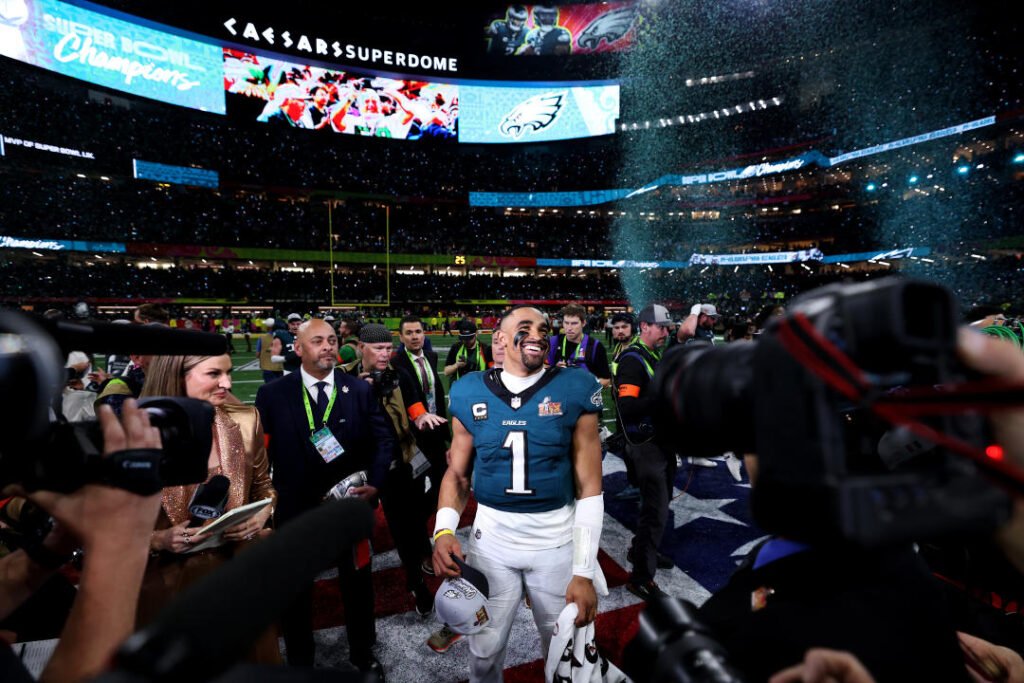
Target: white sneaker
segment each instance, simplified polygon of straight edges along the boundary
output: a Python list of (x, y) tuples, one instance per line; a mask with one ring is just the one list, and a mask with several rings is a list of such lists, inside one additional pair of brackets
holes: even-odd
[(690, 465), (709, 468), (716, 467), (716, 462), (712, 459), (700, 457), (688, 457), (687, 460)]
[(725, 463), (731, 475), (735, 481), (740, 482), (742, 481), (742, 460), (739, 458), (732, 452), (727, 452), (725, 455)]

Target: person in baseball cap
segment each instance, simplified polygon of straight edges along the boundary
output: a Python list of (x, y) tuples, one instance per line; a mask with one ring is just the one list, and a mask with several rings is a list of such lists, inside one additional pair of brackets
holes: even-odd
[(712, 304), (701, 304), (697, 313), (696, 327), (693, 335), (692, 340), (706, 341), (713, 344), (715, 339), (713, 329), (719, 317), (716, 307)]
[(667, 327), (675, 325), (666, 307), (656, 304), (649, 304), (640, 311), (637, 322), (650, 324), (661, 325)]
[(459, 340), (451, 347), (445, 362), (444, 374), (453, 382), (471, 372), (480, 371), (493, 367), (493, 359), (490, 346), (478, 341), (477, 334), (477, 326), (472, 319), (467, 318), (460, 321), (457, 326)]

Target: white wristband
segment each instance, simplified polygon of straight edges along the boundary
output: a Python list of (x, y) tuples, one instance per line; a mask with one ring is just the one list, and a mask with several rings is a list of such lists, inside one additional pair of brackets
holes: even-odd
[(461, 516), (459, 512), (450, 507), (439, 508), (436, 514), (436, 518), (434, 532), (434, 536), (439, 531), (443, 529), (450, 529), (453, 531), (457, 530)]
[(597, 558), (603, 522), (604, 510), (603, 495), (601, 494), (576, 500), (573, 533), (573, 559), (572, 574), (593, 580), (598, 567)]

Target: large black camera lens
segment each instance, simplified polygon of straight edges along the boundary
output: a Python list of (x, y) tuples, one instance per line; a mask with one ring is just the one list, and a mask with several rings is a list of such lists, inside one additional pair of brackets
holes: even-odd
[(139, 399), (139, 405), (147, 411), (151, 424), (160, 430), (163, 448), (160, 464), (160, 477), (164, 486), (185, 485), (205, 481), (208, 474), (208, 460), (212, 445), (212, 426), (214, 414), (213, 406), (205, 401), (180, 397), (151, 397)]
[(685, 455), (711, 456), (730, 451), (742, 454), (755, 451), (752, 387), (755, 342), (737, 342), (724, 346), (715, 347), (708, 343), (693, 342), (669, 349), (661, 361), (655, 376), (654, 387), (663, 409), (656, 417), (656, 431), (659, 437), (670, 441), (673, 447)]
[(624, 656), (625, 671), (633, 680), (654, 683), (739, 683), (743, 680), (736, 668), (730, 664), (725, 649), (714, 637), (709, 628), (697, 618), (697, 610), (692, 604), (680, 599), (665, 596), (651, 600), (640, 616), (638, 634), (627, 646)]

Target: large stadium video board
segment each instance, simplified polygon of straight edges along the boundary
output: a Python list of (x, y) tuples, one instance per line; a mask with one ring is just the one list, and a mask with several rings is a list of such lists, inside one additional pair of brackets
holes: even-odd
[(639, 11), (638, 1), (631, 0), (624, 2), (608, 2), (557, 6), (510, 4), (502, 14), (495, 16), (485, 29), (486, 50), (489, 55), (503, 56), (551, 56), (626, 51), (635, 43)]
[[(256, 120), (288, 127), (330, 131), (340, 133), (413, 140), (426, 138), (456, 140), (459, 115), (459, 86), (452, 84), (385, 78), (357, 72), (299, 64), (225, 48), (224, 53), (224, 87), (235, 99), (231, 108), (245, 109)], [(247, 98), (259, 104), (254, 108), (236, 98)]]
[(0, 5), (0, 54), (85, 81), (125, 92), (191, 108), (224, 114), (224, 97), (221, 87), (221, 49), (216, 46), (159, 31), (55, 0), (1, 0)]
[(562, 85), (547, 87), (518, 87), (462, 86), (460, 90), (463, 111), (459, 135), (460, 141), (470, 143), (522, 143), (569, 139), (610, 134), (615, 132), (619, 111), (619, 85), (581, 86)]

